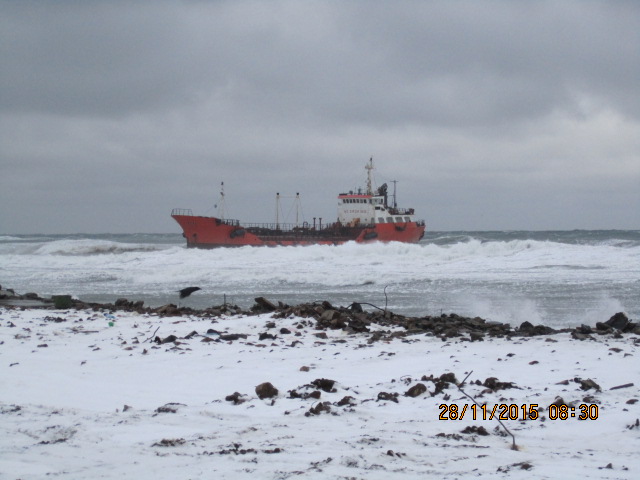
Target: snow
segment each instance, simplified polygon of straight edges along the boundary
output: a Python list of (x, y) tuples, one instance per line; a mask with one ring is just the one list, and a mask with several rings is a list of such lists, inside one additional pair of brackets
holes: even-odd
[[(71, 479), (98, 478), (180, 478), (279, 479), (296, 478), (389, 479), (489, 477), (493, 478), (640, 479), (640, 428), (634, 425), (640, 416), (640, 404), (627, 401), (640, 398), (639, 336), (593, 336), (593, 340), (576, 341), (567, 333), (526, 338), (488, 338), (475, 342), (420, 335), (392, 336), (386, 326), (382, 340), (370, 342), (371, 334), (326, 330), (327, 339), (319, 338), (313, 319), (273, 319), (270, 314), (213, 318), (173, 317), (117, 312), (114, 319), (93, 310), (0, 309), (0, 478), (26, 480), (47, 477)], [(515, 437), (518, 450), (511, 449), (512, 441), (495, 419), (472, 418), (471, 400), (452, 384), (434, 396), (435, 383), (421, 378), (450, 372), (460, 381), (469, 376), (462, 389), (490, 410), (495, 404), (518, 405), (518, 419), (502, 422)], [(550, 420), (548, 406), (559, 396), (576, 407), (576, 418)], [(315, 379), (335, 379), (334, 392), (321, 391), (320, 398), (290, 398), (292, 389), (302, 395), (318, 389), (310, 385)], [(439, 420), (442, 404), (468, 408), (462, 420)], [(268, 381), (280, 391), (276, 398), (259, 399), (254, 387)], [(474, 383), (492, 377), (517, 387), (492, 391)], [(578, 420), (580, 404), (598, 404), (598, 419)], [(522, 420), (522, 405), (538, 404), (541, 418)], [(220, 341), (211, 330), (248, 335), (233, 341)], [(405, 396), (406, 390), (420, 382), (429, 390), (416, 397)], [(585, 390), (573, 379), (594, 380), (603, 391)], [(155, 344), (153, 337), (178, 336), (177, 343)], [(484, 427), (489, 435), (461, 433), (466, 427)], [(398, 393), (398, 403), (377, 398), (380, 392)], [(328, 412), (308, 413), (322, 402), (330, 402)], [(239, 404), (224, 399), (238, 391), (246, 401)], [(277, 336), (273, 339), (258, 340), (263, 332)], [(348, 405), (337, 405), (346, 396), (354, 397)], [(166, 405), (176, 413), (156, 411)], [(610, 390), (632, 382), (633, 386)]]

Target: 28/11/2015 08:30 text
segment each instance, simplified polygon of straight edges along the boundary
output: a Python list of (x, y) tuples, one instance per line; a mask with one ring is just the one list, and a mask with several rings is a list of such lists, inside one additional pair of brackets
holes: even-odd
[[(456, 404), (439, 404), (440, 411), (439, 420), (462, 420), (467, 412), (470, 412), (473, 420), (493, 420), (494, 418), (498, 420), (534, 420), (538, 419), (540, 410), (538, 404), (496, 404), (489, 408), (486, 404), (479, 405), (475, 404), (464, 404), (460, 406)], [(598, 417), (598, 404), (581, 404), (577, 408), (567, 405), (557, 405), (553, 404), (548, 407), (548, 418), (551, 420), (567, 420), (573, 418), (577, 418), (580, 420), (596, 420)]]

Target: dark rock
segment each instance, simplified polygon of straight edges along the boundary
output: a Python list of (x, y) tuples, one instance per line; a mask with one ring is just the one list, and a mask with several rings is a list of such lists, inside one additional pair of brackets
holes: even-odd
[(163, 406), (159, 407), (156, 409), (156, 413), (176, 413), (178, 409), (180, 406), (184, 406), (184, 404), (176, 403), (168, 403)]
[(265, 332), (266, 333), (262, 333), (259, 335), (259, 339), (260, 341), (269, 339), (270, 340), (275, 340), (276, 338), (277, 337), (273, 335)]
[(339, 406), (351, 406), (355, 405), (355, 400), (353, 397), (349, 396), (345, 396), (336, 404)]
[(323, 412), (330, 413), (331, 411), (331, 407), (329, 402), (319, 402), (316, 406), (312, 407), (309, 411), (305, 413), (305, 416), (316, 415), (318, 415)]
[(129, 307), (131, 304), (128, 299), (124, 298), (121, 298), (117, 299), (114, 305), (117, 307)]
[(472, 342), (475, 341), (483, 341), (484, 339), (484, 334), (481, 332), (477, 332), (473, 331), (475, 332), (470, 332), (470, 338)]
[(322, 378), (321, 379), (317, 379), (310, 383), (314, 386), (326, 392), (334, 392), (337, 390), (333, 388), (336, 381)]
[(500, 382), (497, 378), (493, 377), (488, 377), (483, 384), (486, 387), (494, 391), (505, 389), (515, 388), (513, 382)]
[(584, 334), (590, 334), (594, 333), (590, 326), (584, 324), (582, 325), (576, 329), (579, 333)]
[(309, 399), (308, 398), (318, 399), (321, 397), (321, 393), (319, 390), (315, 390), (311, 392), (298, 393), (296, 390), (293, 390), (289, 391), (289, 398)]
[(405, 396), (412, 397), (417, 397), (427, 391), (427, 387), (422, 383), (418, 383), (407, 390), (407, 392), (405, 392)]
[(254, 389), (256, 393), (260, 399), (277, 397), (278, 391), (270, 382), (266, 382), (259, 385)]
[(583, 341), (589, 339), (593, 339), (590, 335), (578, 332), (579, 331), (572, 331), (571, 334), (572, 338)]
[(377, 397), (377, 401), (383, 400), (388, 401), (392, 401), (396, 403), (398, 403), (398, 393), (397, 393), (380, 392)]
[(163, 439), (159, 442), (152, 444), (152, 447), (173, 447), (185, 444), (186, 442), (183, 438), (179, 438), (177, 439)]
[(177, 337), (174, 335), (170, 335), (163, 339), (160, 339), (160, 337), (156, 336), (154, 340), (155, 343), (158, 344), (174, 343), (177, 341)]
[(246, 339), (248, 335), (244, 334), (221, 334), (219, 338), (224, 341), (234, 341), (240, 339)]
[(628, 317), (622, 312), (618, 312), (609, 319), (605, 324), (613, 328), (617, 329), (621, 331), (625, 329), (629, 323)]
[(526, 321), (522, 322), (519, 328), (520, 331), (526, 331), (528, 332), (533, 330), (534, 326), (530, 322)]
[(359, 313), (363, 313), (363, 311), (362, 307), (360, 303), (355, 303), (355, 302), (351, 304), (350, 309), (354, 312)]
[(54, 303), (54, 307), (58, 309), (67, 309), (72, 307), (73, 303), (71, 295), (56, 295), (51, 297)]
[(288, 329), (283, 327), (283, 328), (280, 329), (280, 334), (286, 335), (287, 334), (291, 334), (291, 331)]
[(225, 398), (226, 401), (230, 401), (234, 403), (234, 405), (242, 404), (246, 401), (246, 397), (238, 392), (234, 392), (233, 394), (229, 395)]
[(156, 313), (163, 316), (180, 316), (181, 314), (180, 310), (173, 304), (168, 304), (163, 306), (156, 309)]
[(486, 436), (490, 435), (488, 431), (482, 426), (478, 426), (474, 425), (472, 426), (468, 426), (460, 432), (466, 434), (476, 434), (484, 436)]
[(577, 379), (580, 384), (580, 388), (585, 391), (590, 389), (592, 388), (598, 391), (601, 391), (601, 388), (597, 383), (590, 379), (585, 380)]
[(252, 311), (257, 312), (271, 312), (277, 310), (277, 307), (271, 302), (263, 297), (259, 297), (255, 298), (256, 304), (251, 309)]

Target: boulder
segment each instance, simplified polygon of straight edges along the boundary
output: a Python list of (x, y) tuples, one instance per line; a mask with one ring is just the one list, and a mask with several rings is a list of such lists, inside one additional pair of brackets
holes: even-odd
[(278, 389), (273, 386), (270, 382), (264, 382), (256, 387), (255, 390), (256, 393), (260, 399), (271, 398), (276, 397), (279, 393)]
[(629, 324), (629, 320), (627, 316), (622, 312), (618, 312), (609, 319), (605, 324), (613, 328), (617, 329), (621, 331)]

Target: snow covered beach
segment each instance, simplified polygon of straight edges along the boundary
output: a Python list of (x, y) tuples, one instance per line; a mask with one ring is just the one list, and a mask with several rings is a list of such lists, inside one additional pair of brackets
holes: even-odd
[[(164, 316), (153, 313), (90, 308), (61, 310), (2, 306), (0, 316), (0, 478), (208, 478), (354, 478), (361, 479), (416, 478), (638, 478), (640, 470), (639, 334), (612, 331), (580, 335), (567, 331), (549, 335), (447, 336), (373, 322), (362, 328), (324, 328), (316, 318), (281, 313)], [(502, 413), (512, 418), (501, 422), (515, 436), (517, 451), (497, 418)], [(267, 381), (279, 392), (275, 395), (256, 388)], [(460, 390), (456, 384), (467, 378)]]

